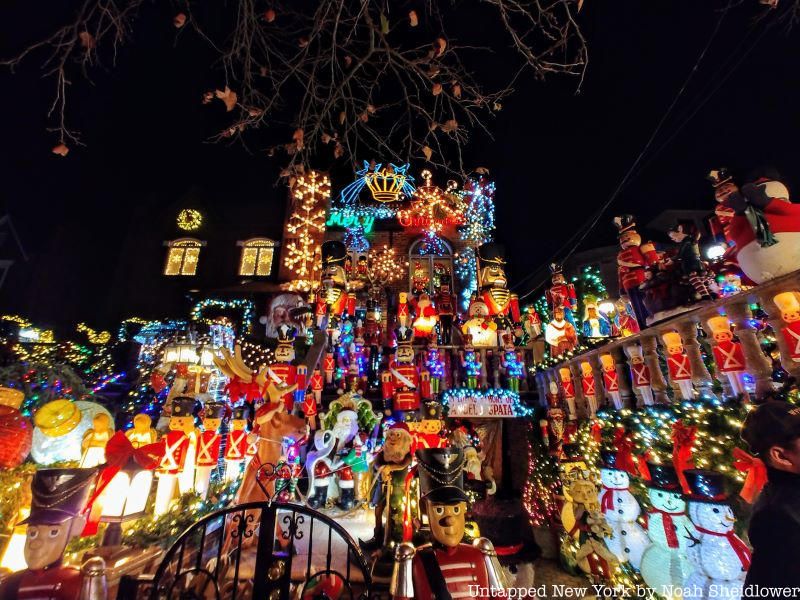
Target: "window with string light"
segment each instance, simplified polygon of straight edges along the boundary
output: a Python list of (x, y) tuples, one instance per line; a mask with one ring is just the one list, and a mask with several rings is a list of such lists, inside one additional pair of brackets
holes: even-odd
[(165, 244), (168, 248), (166, 263), (164, 269), (164, 275), (171, 276), (192, 276), (196, 275), (200, 252), (200, 250), (205, 243), (193, 238), (181, 238), (181, 239), (165, 242)]
[(250, 276), (265, 277), (271, 274), (274, 255), (274, 250), (277, 245), (276, 241), (266, 238), (255, 238), (236, 243), (242, 247), (242, 251), (239, 266), (239, 276)]
[(425, 236), (414, 242), (411, 246), (409, 252), (409, 281), (412, 294), (416, 295), (421, 293), (436, 294), (440, 291), (443, 284), (449, 285), (449, 290), (453, 290), (453, 256), (452, 245), (438, 236), (433, 244), (429, 237)]

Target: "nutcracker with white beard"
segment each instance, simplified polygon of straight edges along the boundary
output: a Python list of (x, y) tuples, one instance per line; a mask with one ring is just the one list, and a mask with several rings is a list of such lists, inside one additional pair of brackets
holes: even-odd
[(81, 569), (63, 565), (63, 557), (67, 544), (71, 539), (80, 535), (86, 522), (84, 511), (93, 489), (97, 473), (95, 468), (81, 469), (40, 469), (34, 475), (31, 485), (32, 500), (30, 515), (18, 525), (27, 525), (27, 530), (23, 553), (27, 568), (0, 580), (0, 600), (71, 600), (105, 598), (105, 578), (102, 571), (103, 563), (101, 559), (94, 558)]
[(508, 290), (505, 269), (506, 262), (504, 249), (501, 245), (494, 243), (487, 243), (479, 247), (477, 251), (480, 293), (480, 297), (489, 309), (489, 313), (494, 319), (499, 329), (511, 333), (514, 329), (514, 325), (520, 323), (520, 313), (518, 296)]
[(685, 583), (687, 587), (698, 586), (702, 591), (701, 597), (717, 596), (727, 598), (741, 598), (743, 584), (751, 561), (751, 553), (748, 547), (735, 533), (734, 528), (736, 520), (729, 502), (725, 475), (709, 470), (693, 469), (684, 471), (690, 491), (688, 498), (689, 515), (699, 534), (699, 544), (690, 548), (689, 555), (696, 568)]

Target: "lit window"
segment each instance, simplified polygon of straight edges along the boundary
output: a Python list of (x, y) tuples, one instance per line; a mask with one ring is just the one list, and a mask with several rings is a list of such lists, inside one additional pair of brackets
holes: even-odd
[(411, 293), (415, 295), (422, 293), (435, 294), (439, 293), (443, 284), (447, 284), (451, 292), (453, 291), (452, 254), (452, 249), (449, 243), (442, 241), (441, 248), (441, 254), (428, 254), (423, 249), (425, 244), (424, 240), (420, 239), (413, 243), (409, 251), (409, 280)]
[(195, 239), (184, 238), (166, 243), (168, 246), (168, 251), (164, 274), (170, 276), (192, 276), (196, 274), (200, 251), (203, 243)]
[(266, 238), (257, 238), (238, 243), (242, 246), (242, 251), (239, 269), (239, 276), (267, 276), (271, 273), (274, 251), (276, 244), (274, 241)]

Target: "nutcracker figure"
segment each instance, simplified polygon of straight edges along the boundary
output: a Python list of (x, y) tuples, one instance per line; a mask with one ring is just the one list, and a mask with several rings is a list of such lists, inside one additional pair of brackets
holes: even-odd
[(428, 345), (425, 360), (425, 366), (430, 376), (431, 388), (431, 395), (435, 397), (439, 393), (444, 377), (444, 365), (439, 348), (435, 340), (431, 340)]
[(456, 448), (430, 448), (416, 451), (416, 456), (419, 466), (420, 488), (430, 525), (433, 542), (418, 548), (407, 542), (399, 545), (395, 552), (395, 564), (390, 585), (390, 595), (395, 600), (405, 600), (439, 598), (475, 598), (483, 600), (506, 594), (505, 574), (499, 564), (493, 545), (487, 538), (478, 538), (471, 544), (462, 543), (465, 531), (468, 498), (463, 488), (464, 457), (461, 450)]
[(617, 333), (622, 337), (627, 337), (640, 332), (640, 327), (635, 316), (632, 312), (631, 304), (625, 298), (621, 298), (615, 301)]
[(639, 326), (645, 327), (648, 313), (644, 305), (642, 292), (639, 286), (644, 283), (647, 269), (658, 264), (658, 255), (652, 242), (642, 243), (641, 237), (636, 228), (635, 218), (628, 214), (614, 217), (614, 223), (618, 230), (618, 238), (621, 249), (617, 256), (619, 283), (620, 292), (626, 295), (629, 299)]
[(288, 391), (282, 396), (288, 413), (293, 413), (295, 401), (303, 402), (306, 386), (306, 367), (302, 365), (297, 366), (294, 364), (295, 360), (294, 340), (296, 335), (296, 329), (284, 323), (278, 327), (278, 345), (275, 350), (275, 362), (267, 367), (267, 374), (274, 383), (280, 387), (287, 387), (296, 386), (292, 391)]
[(561, 381), (561, 386), (568, 411), (568, 418), (571, 420), (577, 420), (576, 403), (576, 397), (574, 384), (571, 371), (568, 367), (562, 367), (558, 369)]
[(432, 339), (435, 335), (435, 328), (438, 321), (438, 313), (427, 293), (422, 293), (416, 301), (414, 309), (415, 317), (413, 324), (413, 334), (415, 339), (428, 340)]
[(637, 344), (633, 344), (625, 348), (630, 360), (629, 361), (632, 385), (634, 389), (640, 393), (645, 406), (650, 406), (654, 404), (654, 396), (651, 384), (651, 378), (649, 369), (644, 360), (641, 347)]
[(394, 360), (390, 362), (389, 369), (382, 374), (382, 389), (384, 412), (387, 416), (397, 413), (403, 415), (408, 412), (414, 412), (419, 409), (421, 393), (420, 375), (414, 361), (414, 351), (412, 345), (412, 330), (401, 326), (396, 332), (397, 346)]
[(34, 475), (31, 485), (32, 498), (30, 516), (19, 524), (28, 526), (23, 552), (27, 568), (0, 579), (0, 600), (71, 600), (105, 598), (105, 579), (102, 559), (93, 558), (81, 568), (63, 565), (63, 556), (68, 542), (81, 534), (86, 521), (85, 510), (97, 476), (96, 468), (40, 469)]
[(326, 327), (326, 323), (328, 310), (325, 293), (317, 293), (313, 294), (311, 303), (313, 304), (315, 321), (317, 329), (322, 330)]
[(363, 331), (364, 342), (369, 351), (368, 374), (370, 384), (374, 383), (376, 379), (376, 371), (380, 355), (380, 350), (383, 340), (383, 334), (381, 326), (381, 316), (379, 303), (373, 299), (367, 300), (367, 307)]
[(241, 472), (241, 468), (244, 461), (247, 448), (247, 442), (248, 434), (246, 429), (247, 425), (248, 410), (246, 406), (238, 406), (232, 408), (232, 416), (226, 441), (225, 456), (225, 482), (231, 482), (237, 480), (240, 476)]
[(524, 310), (522, 318), (523, 329), (526, 336), (525, 342), (529, 343), (540, 336), (542, 332), (542, 324), (539, 316), (535, 309), (531, 306), (527, 306)]
[(324, 386), (324, 379), (322, 374), (319, 369), (315, 369), (312, 374), (310, 380), (310, 393), (306, 391), (303, 407), (303, 412), (309, 425), (311, 431), (317, 430), (317, 416), (321, 402), (322, 393)]
[(485, 303), (489, 310), (489, 315), (493, 317), (499, 329), (512, 332), (515, 324), (520, 322), (520, 313), (518, 296), (508, 290), (505, 269), (506, 262), (504, 249), (501, 245), (491, 242), (480, 246), (477, 250), (478, 268), (478, 283), (480, 291), (480, 297)]
[(590, 362), (584, 361), (580, 363), (581, 374), (582, 372), (581, 382), (583, 394), (587, 401), (590, 417), (594, 417), (598, 408), (598, 399), (596, 389), (596, 383)]
[(540, 420), (540, 426), (543, 441), (550, 455), (558, 458), (562, 458), (562, 447), (564, 443), (565, 431), (564, 412), (560, 405), (559, 393), (557, 384), (552, 380), (549, 384), (549, 393), (547, 394), (548, 408), (545, 418)]
[(202, 423), (203, 431), (197, 436), (196, 463), (194, 489), (204, 500), (207, 496), (212, 470), (218, 466), (221, 441), (220, 429), (225, 411), (225, 404), (218, 402), (207, 402), (204, 407)]
[(456, 311), (455, 306), (456, 301), (450, 289), (450, 283), (442, 283), (435, 297), (435, 302), (438, 312), (440, 331), (439, 337), (442, 344), (448, 345), (451, 343), (452, 329), (454, 317)]
[(605, 391), (612, 401), (615, 408), (619, 410), (623, 408), (623, 405), (620, 392), (618, 375), (614, 358), (609, 354), (601, 354), (600, 359), (602, 367)]
[(196, 399), (188, 397), (178, 397), (172, 401), (169, 425), (169, 431), (162, 440), (164, 445), (164, 453), (157, 471), (158, 482), (155, 501), (154, 514), (160, 516), (168, 511), (169, 505), (175, 495), (176, 486), (180, 487), (181, 494), (192, 490), (194, 479), (195, 455), (195, 443), (196, 437), (193, 412)]
[(408, 327), (410, 320), (410, 306), (408, 300), (408, 292), (400, 292), (399, 295), (397, 309), (397, 320), (398, 326), (404, 328)]
[(774, 301), (781, 313), (781, 317), (785, 324), (781, 331), (787, 345), (792, 361), (796, 362), (800, 362), (800, 301), (798, 301), (798, 294), (793, 291), (776, 294)]
[(577, 334), (574, 326), (565, 317), (565, 309), (558, 307), (553, 310), (553, 318), (548, 324), (545, 330), (545, 339), (550, 346), (550, 352), (553, 357), (560, 356), (575, 349), (578, 344)]
[(472, 346), (472, 334), (463, 334), (464, 349), (460, 351), (461, 365), (464, 370), (468, 389), (476, 389), (478, 386), (478, 379), (482, 370), (482, 360), (479, 352)]
[(525, 375), (525, 367), (524, 362), (514, 345), (514, 336), (507, 333), (504, 337), (504, 350), (500, 360), (501, 366), (504, 371), (510, 391), (519, 392), (520, 380), (524, 379)]
[(749, 400), (749, 395), (744, 385), (743, 376), (746, 370), (746, 366), (743, 352), (740, 342), (734, 341), (729, 319), (725, 316), (717, 316), (709, 319), (707, 323), (716, 343), (713, 349), (716, 364), (720, 372), (725, 374), (729, 381), (734, 396), (742, 396), (744, 400)]
[(355, 297), (350, 295), (347, 291), (347, 278), (344, 266), (346, 256), (348, 256), (346, 246), (340, 241), (331, 240), (324, 243), (321, 249), (323, 267), (322, 278), (322, 292), (327, 308), (328, 322), (327, 326), (329, 331), (336, 329), (344, 314), (352, 317), (355, 313)]
[(158, 439), (158, 433), (152, 426), (152, 418), (145, 413), (139, 413), (133, 417), (133, 427), (124, 433), (131, 443), (133, 447), (137, 449), (146, 445), (156, 443)]
[(326, 352), (323, 358), (323, 370), (325, 377), (325, 381), (328, 386), (331, 386), (333, 383), (334, 374), (336, 370), (336, 361), (334, 353), (329, 351), (330, 352)]
[(574, 317), (574, 312), (577, 308), (577, 299), (575, 289), (573, 284), (568, 284), (563, 274), (561, 266), (555, 263), (550, 264), (552, 286), (546, 292), (546, 298), (554, 317), (557, 308), (563, 309), (563, 316), (574, 328), (576, 325)]
[(676, 332), (668, 332), (661, 335), (668, 355), (667, 362), (671, 381), (679, 386), (682, 398), (685, 400), (690, 400), (694, 399), (694, 391), (692, 383), (692, 374), (691, 367), (688, 356), (685, 354), (682, 340), (680, 335)]

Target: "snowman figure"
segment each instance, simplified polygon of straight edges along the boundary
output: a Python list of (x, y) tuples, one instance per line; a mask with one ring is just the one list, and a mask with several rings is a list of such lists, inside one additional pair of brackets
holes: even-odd
[(676, 472), (672, 465), (647, 463), (651, 478), (647, 483), (649, 499), (653, 507), (648, 511), (648, 533), (651, 543), (643, 553), (640, 570), (645, 583), (659, 594), (671, 598), (670, 591), (675, 590), (680, 592), (687, 578), (694, 569), (688, 557), (689, 548), (698, 544), (699, 535), (686, 513), (686, 504)]
[(692, 469), (684, 472), (690, 489), (688, 499), (689, 515), (699, 535), (700, 543), (690, 549), (689, 555), (696, 568), (685, 584), (690, 587), (695, 586), (702, 591), (703, 597), (709, 597), (709, 590), (714, 589), (714, 595), (731, 598), (741, 598), (743, 582), (750, 565), (751, 555), (749, 548), (734, 532), (735, 517), (729, 504), (726, 489), (726, 478), (721, 474), (710, 470)]
[(618, 451), (601, 450), (600, 455), (600, 463), (601, 489), (598, 496), (601, 509), (612, 530), (612, 537), (605, 539), (606, 545), (620, 562), (628, 561), (636, 570), (640, 568), (643, 553), (650, 543), (647, 533), (637, 522), (641, 509), (637, 500), (630, 491), (630, 476), (618, 463)]

